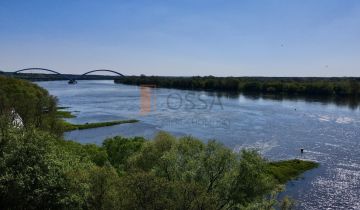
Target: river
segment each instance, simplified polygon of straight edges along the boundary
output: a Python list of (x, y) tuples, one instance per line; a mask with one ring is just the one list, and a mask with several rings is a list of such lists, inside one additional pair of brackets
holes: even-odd
[[(90, 143), (101, 144), (104, 139), (115, 135), (153, 137), (160, 130), (167, 131), (177, 136), (190, 135), (200, 138), (205, 141), (215, 139), (236, 151), (245, 148), (256, 148), (267, 158), (271, 160), (298, 158), (313, 160), (320, 163), (320, 167), (305, 173), (300, 179), (289, 182), (284, 193), (298, 201), (298, 209), (360, 209), (360, 107), (343, 105), (316, 100), (277, 100), (239, 95), (230, 95), (201, 91), (192, 91), (157, 88), (151, 89), (113, 83), (113, 81), (80, 81), (75, 85), (68, 85), (66, 81), (37, 82), (58, 99), (60, 106), (68, 107), (78, 117), (68, 120), (74, 123), (97, 122), (124, 119), (139, 119), (140, 123), (125, 124), (108, 127), (68, 132), (64, 138), (84, 143)], [(305, 152), (301, 155), (300, 148), (304, 148)]]

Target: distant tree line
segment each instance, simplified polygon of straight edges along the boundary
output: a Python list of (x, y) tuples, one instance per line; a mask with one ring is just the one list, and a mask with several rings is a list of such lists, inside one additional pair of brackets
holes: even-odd
[(143, 76), (129, 76), (117, 79), (114, 81), (117, 83), (136, 85), (148, 84), (155, 85), (159, 87), (201, 90), (208, 90), (227, 91), (253, 93), (267, 93), (276, 94), (299, 95), (312, 95), (335, 96), (360, 96), (360, 78), (295, 78), (257, 77), (218, 77), (208, 76), (202, 77), (198, 76), (192, 77), (171, 77), (147, 76), (141, 75)]

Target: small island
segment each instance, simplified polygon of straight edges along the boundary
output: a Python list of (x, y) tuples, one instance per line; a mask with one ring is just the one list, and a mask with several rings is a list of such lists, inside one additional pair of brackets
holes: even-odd
[(64, 132), (68, 131), (79, 130), (89, 129), (96, 128), (105, 127), (122, 124), (139, 122), (138, 120), (132, 119), (126, 120), (122, 120), (103, 122), (90, 123), (80, 124), (74, 124), (69, 122), (63, 119), (76, 118), (76, 116), (69, 111), (65, 110), (69, 107), (58, 107), (56, 113), (57, 117), (60, 121), (62, 125)]

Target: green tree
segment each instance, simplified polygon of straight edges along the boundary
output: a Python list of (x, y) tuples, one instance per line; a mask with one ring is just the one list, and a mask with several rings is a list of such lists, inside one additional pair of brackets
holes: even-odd
[(119, 186), (120, 179), (115, 169), (112, 166), (108, 165), (103, 167), (94, 167), (88, 172), (89, 176), (89, 182), (90, 190), (89, 197), (87, 201), (89, 209), (103, 210), (114, 209), (120, 209), (119, 206), (120, 205), (119, 200), (123, 195), (120, 194)]
[(163, 178), (154, 175), (154, 174), (146, 172), (136, 172), (127, 175), (121, 178), (121, 197), (119, 197), (121, 205), (121, 209), (141, 209), (145, 210), (164, 209), (176, 209), (175, 206), (176, 201), (173, 192), (171, 185)]
[(56, 116), (57, 106), (56, 108), (57, 102), (56, 98), (52, 96), (44, 89), (34, 84), (27, 81), (4, 77), (0, 76), (0, 116), (3, 120), (7, 118), (7, 124), (2, 123), (0, 124), (3, 130), (7, 125), (13, 121), (13, 115), (16, 114), (20, 116), (24, 127), (29, 129), (36, 128), (58, 134), (62, 134), (61, 124)]
[(0, 161), (0, 202), (4, 209), (34, 209), (63, 208), (67, 207), (74, 208), (80, 208), (86, 204), (87, 184), (82, 184), (72, 185), (70, 174), (80, 174), (89, 167), (92, 167), (93, 163), (78, 159), (77, 155), (69, 153), (58, 148), (54, 142), (56, 138), (52, 135), (40, 132), (24, 132), (16, 130), (8, 137), (7, 144), (1, 148)]
[(107, 152), (110, 163), (120, 171), (124, 169), (127, 160), (131, 155), (135, 153), (141, 149), (145, 141), (145, 139), (141, 137), (136, 137), (128, 139), (127, 138), (119, 137), (115, 137), (113, 138), (107, 139), (103, 142), (103, 146)]

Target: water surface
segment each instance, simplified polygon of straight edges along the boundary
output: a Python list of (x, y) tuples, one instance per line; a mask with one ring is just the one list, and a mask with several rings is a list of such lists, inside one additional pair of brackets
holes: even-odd
[[(108, 127), (77, 131), (67, 132), (65, 138), (84, 143), (92, 143), (101, 144), (105, 138), (118, 135), (153, 137), (158, 131), (163, 130), (170, 132), (177, 136), (190, 135), (200, 138), (204, 140), (215, 139), (236, 151), (242, 148), (257, 148), (266, 157), (272, 160), (296, 158), (301, 158), (313, 160), (320, 162), (321, 166), (317, 169), (305, 173), (301, 179), (290, 182), (285, 193), (298, 201), (300, 209), (360, 209), (360, 111), (358, 107), (341, 106), (316, 100), (310, 101), (300, 100), (275, 100), (259, 98), (246, 97), (242, 95), (219, 96), (215, 93), (200, 91), (193, 91), (166, 89), (159, 88), (151, 90), (151, 112), (141, 113), (141, 91), (139, 87), (119, 84), (115, 84), (111, 81), (81, 81), (76, 85), (68, 85), (66, 81), (38, 82), (52, 94), (58, 97), (60, 106), (66, 106), (78, 116), (70, 122), (76, 123), (97, 122), (124, 119), (140, 119), (139, 123), (119, 125)], [(305, 153), (300, 155), (300, 148), (305, 148)]]

